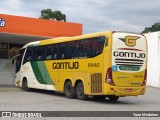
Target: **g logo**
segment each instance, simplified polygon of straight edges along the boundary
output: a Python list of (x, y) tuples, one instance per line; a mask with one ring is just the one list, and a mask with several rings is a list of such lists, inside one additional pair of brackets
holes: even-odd
[(126, 45), (130, 47), (132, 47), (136, 45), (136, 40), (140, 38), (141, 37), (135, 36), (126, 36), (125, 39), (121, 38), (118, 39), (123, 40), (121, 41), (125, 42)]
[(141, 37), (133, 36), (126, 36), (125, 40), (125, 44), (130, 47), (132, 47), (136, 45), (136, 40), (140, 38)]

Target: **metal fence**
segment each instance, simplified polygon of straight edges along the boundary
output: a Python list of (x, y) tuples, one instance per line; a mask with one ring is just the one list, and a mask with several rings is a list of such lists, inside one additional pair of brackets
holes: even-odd
[(15, 86), (14, 74), (16, 73), (13, 72), (0, 72), (0, 86), (12, 86), (10, 87)]

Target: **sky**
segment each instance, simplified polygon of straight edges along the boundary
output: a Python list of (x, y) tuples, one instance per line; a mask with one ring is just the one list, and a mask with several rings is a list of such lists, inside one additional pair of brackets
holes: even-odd
[(43, 9), (47, 9), (49, 8), (53, 10), (59, 10), (64, 14), (66, 15), (67, 21), (68, 22), (72, 22), (79, 23), (83, 24), (83, 34), (85, 34), (104, 31), (120, 31), (137, 32), (141, 32), (143, 31), (145, 27), (149, 27), (153, 25), (155, 23), (160, 22), (160, 0), (1, 0), (0, 3), (0, 14), (5, 14), (21, 16), (39, 18), (40, 16), (40, 11)]

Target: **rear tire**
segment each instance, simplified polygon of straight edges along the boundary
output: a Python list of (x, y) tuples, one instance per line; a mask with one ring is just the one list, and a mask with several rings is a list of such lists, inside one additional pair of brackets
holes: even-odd
[(77, 85), (76, 89), (76, 93), (77, 99), (82, 100), (87, 100), (88, 96), (84, 94), (84, 86), (82, 82), (79, 82)]
[(22, 89), (26, 91), (27, 91), (31, 90), (28, 88), (28, 83), (26, 78), (24, 78), (22, 84)]
[(69, 81), (65, 83), (64, 92), (65, 92), (65, 96), (68, 98), (74, 99), (76, 96), (75, 89), (76, 88), (72, 87), (72, 85), (71, 81)]
[(109, 98), (108, 96), (109, 100), (113, 101), (117, 101), (119, 98), (119, 96), (109, 96)]

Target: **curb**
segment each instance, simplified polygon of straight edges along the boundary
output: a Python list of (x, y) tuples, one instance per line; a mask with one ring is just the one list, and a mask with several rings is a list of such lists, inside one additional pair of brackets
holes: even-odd
[(0, 85), (0, 91), (20, 91), (22, 89), (18, 87), (9, 87), (5, 86), (7, 87), (1, 87)]

